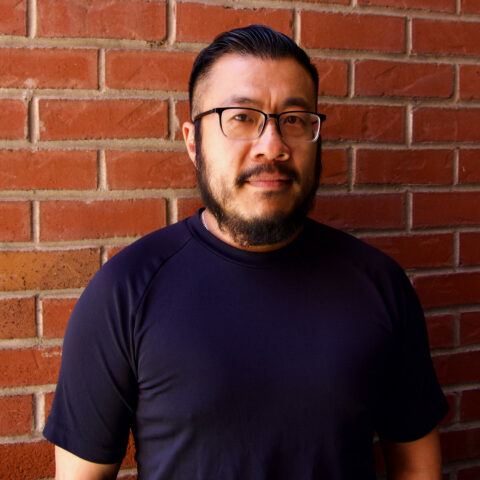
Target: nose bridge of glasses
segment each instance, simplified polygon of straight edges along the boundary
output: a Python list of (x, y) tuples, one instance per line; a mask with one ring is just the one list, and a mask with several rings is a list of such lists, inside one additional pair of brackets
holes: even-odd
[(280, 123), (279, 120), (280, 114), (276, 114), (272, 113), (271, 114), (262, 112), (263, 114), (264, 120), (262, 128), (258, 136), (262, 135), (266, 127), (269, 120), (274, 120), (274, 123), (276, 127), (276, 130), (279, 136), (283, 138), (283, 135), (280, 127)]

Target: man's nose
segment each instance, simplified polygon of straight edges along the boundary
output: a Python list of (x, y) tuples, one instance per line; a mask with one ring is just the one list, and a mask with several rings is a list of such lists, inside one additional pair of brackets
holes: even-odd
[(255, 157), (270, 160), (286, 160), (290, 158), (290, 150), (281, 135), (276, 118), (269, 118), (266, 122), (263, 132), (254, 142), (252, 147)]

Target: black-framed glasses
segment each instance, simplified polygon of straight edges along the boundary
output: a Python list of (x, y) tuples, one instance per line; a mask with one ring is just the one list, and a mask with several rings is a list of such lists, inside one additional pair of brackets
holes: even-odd
[(214, 108), (199, 114), (193, 120), (195, 123), (205, 116), (214, 113), (219, 114), (220, 129), (227, 138), (243, 140), (253, 140), (261, 136), (264, 130), (268, 119), (273, 118), (277, 125), (279, 133), (284, 140), (294, 142), (314, 142), (318, 139), (322, 123), (326, 120), (326, 115), (305, 111), (289, 111), (278, 114), (268, 114), (258, 109), (243, 107), (224, 107), (220, 108)]

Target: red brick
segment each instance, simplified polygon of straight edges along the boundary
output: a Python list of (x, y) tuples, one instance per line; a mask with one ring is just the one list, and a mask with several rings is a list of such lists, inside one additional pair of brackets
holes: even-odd
[[(480, 428), (471, 428), (473, 429), (445, 432), (441, 433), (442, 459), (445, 462), (449, 462), (457, 460), (461, 460), (474, 458), (480, 455)], [(463, 480), (466, 478), (458, 477)], [(473, 479), (477, 477), (470, 477)]]
[(424, 53), (462, 55), (480, 55), (480, 31), (479, 24), (475, 22), (434, 20), (426, 19), (413, 19), (412, 24), (412, 53)]
[(168, 133), (167, 120), (167, 102), (162, 100), (124, 99), (91, 100), (63, 100), (40, 100), (39, 106), (41, 126), (41, 140), (82, 139), (101, 139), (110, 138), (114, 139), (135, 138), (159, 138), (166, 137)]
[(32, 251), (0, 251), (0, 264), (2, 268), (0, 272), (0, 290), (9, 291), (39, 289), (45, 290), (54, 289), (80, 288), (85, 286), (100, 266), (100, 249), (92, 248), (90, 249), (62, 250)]
[(26, 0), (0, 0), (0, 34), (9, 35), (26, 35)]
[(480, 66), (476, 65), (461, 65), (459, 69), (459, 79), (460, 97), (463, 99), (472, 100), (476, 100), (480, 99)]
[(459, 150), (459, 173), (458, 175), (460, 183), (480, 183), (480, 149), (473, 149), (469, 150)]
[(460, 233), (460, 265), (480, 265), (480, 233), (475, 233)]
[(478, 225), (480, 224), (480, 210), (478, 206), (480, 203), (480, 192), (467, 191), (465, 192), (433, 192), (431, 193), (421, 192), (413, 194), (413, 226), (416, 228), (430, 226)]
[(105, 249), (106, 251), (107, 256), (107, 260), (109, 260), (118, 253), (125, 248), (125, 245), (123, 246), (109, 247)]
[(430, 348), (445, 348), (452, 347), (454, 338), (453, 315), (437, 315), (435, 316), (427, 317), (426, 322), (428, 331)]
[(348, 180), (348, 158), (346, 150), (334, 149), (336, 150), (322, 150), (322, 166), (321, 185), (337, 185), (346, 184)]
[(359, 149), (356, 156), (355, 182), (359, 184), (451, 184), (453, 177), (453, 150), (395, 150)]
[[(446, 393), (445, 396), (449, 406), (449, 410), (440, 422), (440, 425), (444, 425), (448, 424), (453, 423), (455, 415), (455, 401), (456, 395), (454, 394), (450, 394)], [(445, 480), (449, 480), (448, 476)]]
[(458, 470), (457, 476), (457, 480), (478, 480), (480, 477), (480, 466), (476, 466), (478, 467), (465, 468), (467, 469)]
[(91, 238), (129, 237), (141, 236), (166, 225), (166, 204), (164, 199), (130, 199), (128, 200), (82, 201), (46, 201), (40, 203), (40, 240), (48, 241), (73, 240)]
[(95, 189), (97, 184), (97, 155), (95, 151), (54, 151), (42, 150), (38, 151), (16, 150), (0, 150), (0, 189), (7, 190), (38, 190), (42, 189), (67, 190)]
[(460, 421), (472, 421), (480, 419), (480, 390), (478, 389), (476, 390), (466, 390), (461, 393), (460, 410)]
[(11, 435), (19, 435), (28, 433), (32, 431), (32, 424), (33, 420), (32, 409), (32, 401), (33, 399), (31, 395), (23, 395), (19, 396), (0, 397), (0, 435), (4, 436)]
[(108, 88), (119, 89), (136, 89), (182, 91), (188, 91), (188, 83), (190, 74), (196, 54), (187, 52), (123, 50), (114, 50), (106, 52), (106, 84)]
[(1, 220), (0, 225), (0, 242), (19, 241), (27, 241), (31, 239), (31, 209), (30, 202), (10, 201), (5, 202), (0, 202), (0, 216)]
[(184, 42), (211, 42), (215, 36), (225, 31), (235, 28), (242, 27), (249, 24), (268, 24), (269, 26), (290, 36), (292, 35), (292, 11), (289, 9), (270, 9), (266, 8), (248, 9), (239, 9), (231, 7), (215, 6), (196, 3), (176, 3), (177, 24), (176, 27), (176, 40)]
[(50, 338), (63, 338), (69, 318), (78, 299), (76, 298), (45, 298), (42, 303), (43, 331), (43, 337)]
[(177, 203), (178, 221), (188, 217), (196, 213), (197, 210), (203, 206), (203, 201), (198, 196), (194, 198), (178, 198)]
[(23, 349), (14, 349), (0, 350), (0, 363), (3, 367), (0, 371), (0, 387), (16, 387), (30, 385), (39, 385), (51, 383), (55, 383), (57, 379), (60, 365), (61, 352), (60, 348), (27, 348)]
[(476, 127), (480, 122), (480, 108), (433, 108), (427, 107), (415, 109), (413, 116), (413, 140), (416, 142), (429, 142), (436, 141), (445, 142), (449, 141), (458, 142), (480, 142), (480, 130)]
[(404, 141), (404, 107), (392, 107), (364, 105), (324, 104), (318, 106), (318, 111), (327, 115), (327, 119), (322, 129), (322, 138), (325, 140), (349, 140), (387, 142), (394, 142), (399, 143)]
[(455, 12), (455, 0), (358, 0), (358, 4), (361, 6), (383, 6), (404, 9), (417, 9), (437, 11)]
[(0, 87), (13, 88), (84, 88), (96, 89), (98, 85), (97, 74), (97, 54), (95, 50), (41, 49), (4, 48), (0, 50)]
[(137, 464), (136, 465), (135, 456), (135, 448), (134, 439), (132, 433), (130, 432), (126, 453), (121, 465), (122, 468), (135, 468)]
[(480, 272), (469, 272), (467, 273), (459, 273), (425, 276), (415, 278), (413, 283), (422, 304), (424, 308), (428, 308), (444, 306), (464, 305), (480, 303)]
[(389, 96), (412, 97), (432, 97), (449, 98), (453, 92), (453, 66), (447, 65), (412, 63), (372, 60), (361, 60), (355, 63), (355, 95)]
[(0, 139), (24, 139), (26, 136), (27, 123), (26, 125), (27, 115), (27, 108), (25, 102), (21, 100), (7, 99), (0, 99), (0, 111), (3, 113), (0, 116)]
[(480, 312), (469, 312), (461, 314), (460, 321), (460, 342), (462, 345), (471, 344), (480, 344)]
[(141, 0), (97, 0), (93, 2), (89, 0), (77, 0), (73, 2), (69, 0), (43, 0), (38, 3), (38, 36), (43, 37), (60, 37), (111, 38), (160, 41), (166, 37), (166, 3), (158, 1), (152, 2)]
[(363, 240), (383, 251), (393, 258), (404, 268), (423, 268), (447, 266), (452, 266), (453, 242), (452, 235), (448, 234), (433, 234), (429, 235), (411, 235), (371, 237), (363, 238)]
[(405, 52), (405, 19), (398, 17), (391, 17), (376, 15), (341, 14), (322, 12), (300, 11), (301, 27), (301, 44), (306, 47), (332, 49), (363, 50), (385, 52)]
[(35, 442), (0, 445), (0, 458), (2, 458), (2, 462), (0, 462), (0, 478), (11, 480), (20, 480), (53, 477), (55, 475), (54, 458), (54, 445), (45, 441)]
[(404, 196), (401, 194), (372, 194), (368, 195), (356, 194), (341, 194), (339, 195), (317, 196), (314, 208), (311, 213), (311, 217), (318, 221), (322, 222), (337, 228), (355, 229), (370, 228), (400, 228), (404, 226)]
[(454, 353), (436, 356), (433, 357), (433, 361), (438, 378), (441, 385), (449, 385), (453, 384), (478, 382), (480, 379), (480, 351), (468, 352)]
[(45, 401), (45, 421), (48, 417), (48, 416), (50, 413), (54, 397), (54, 392), (50, 392), (52, 393), (47, 393), (44, 395)]
[(36, 333), (35, 310), (35, 299), (31, 297), (29, 298), (14, 298), (0, 299), (0, 338), (26, 338), (35, 337)]
[(480, 5), (477, 0), (461, 0), (461, 12), (463, 13), (467, 13), (476, 14), (480, 13)]
[(319, 76), (319, 90), (317, 94), (325, 96), (346, 96), (348, 92), (348, 62), (341, 60), (336, 60), (320, 58), (312, 58), (312, 62), (316, 66)]
[(175, 104), (175, 111), (177, 123), (175, 131), (175, 140), (183, 140), (182, 126), (184, 122), (190, 121), (190, 110), (188, 101), (177, 101)]
[(107, 181), (109, 188), (114, 190), (121, 189), (173, 188), (190, 188), (195, 187), (196, 183), (195, 171), (192, 163), (187, 154), (183, 152), (166, 151), (150, 152), (126, 151), (111, 151), (106, 153), (107, 171)]

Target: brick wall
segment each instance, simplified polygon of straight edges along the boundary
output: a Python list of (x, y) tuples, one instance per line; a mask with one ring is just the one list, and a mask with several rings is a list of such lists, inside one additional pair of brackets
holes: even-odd
[[(312, 55), (320, 72), (320, 110), (329, 116), (324, 129), (324, 178), (313, 217), (351, 231), (395, 257), (408, 271), (425, 308), (437, 373), (453, 408), (441, 427), (446, 480), (480, 479), (480, 2), (476, 0), (323, 0), (298, 2), (259, 0), (213, 0), (206, 3), (123, 0), (0, 0), (0, 366), (0, 479), (43, 479), (54, 477), (52, 448), (40, 434), (50, 407), (58, 371), (63, 333), (70, 311), (85, 285), (102, 263), (124, 245), (146, 233), (187, 216), (199, 206), (193, 171), (181, 141), (180, 124), (188, 117), (187, 79), (195, 54), (220, 31), (250, 23), (266, 23), (292, 36)], [(135, 478), (131, 447), (121, 476)]]

